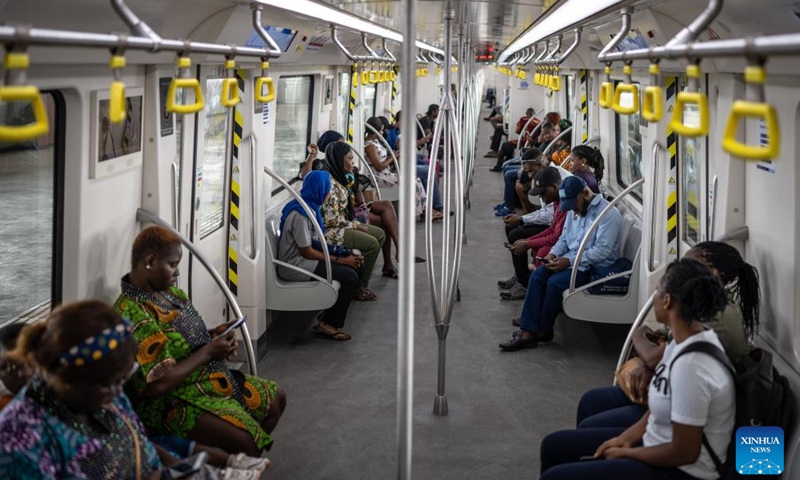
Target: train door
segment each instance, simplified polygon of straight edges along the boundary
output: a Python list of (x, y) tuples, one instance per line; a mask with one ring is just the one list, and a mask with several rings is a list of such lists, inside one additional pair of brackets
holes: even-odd
[[(681, 256), (689, 249), (698, 243), (708, 240), (708, 180), (708, 137), (692, 137), (678, 136), (678, 177), (677, 181), (678, 185), (679, 220), (678, 224), (679, 238), (679, 252)], [(692, 127), (700, 126), (700, 113), (696, 105), (688, 104), (683, 112), (683, 124)], [(702, 87), (704, 94), (707, 89), (705, 83)]]
[[(211, 262), (217, 272), (226, 278), (227, 219), (228, 177), (232, 130), (233, 130), (232, 110), (221, 105), (221, 99), (224, 71), (220, 66), (202, 66), (199, 77), (204, 91), (205, 107), (197, 116), (197, 120), (193, 168), (188, 173), (194, 176), (192, 203), (191, 240)], [(195, 305), (210, 325), (219, 323), (226, 318), (227, 304), (220, 290), (197, 259), (192, 259), (189, 266), (190, 294)]]
[[(0, 142), (0, 273), (0, 327), (13, 322), (40, 319), (48, 314), (52, 306), (61, 302), (61, 280), (63, 224), (65, 104), (61, 92), (46, 92), (42, 95), (50, 127), (49, 133), (28, 142), (9, 144)], [(33, 113), (29, 104), (22, 102), (3, 102), (0, 108), (0, 124), (21, 126), (33, 122)]]

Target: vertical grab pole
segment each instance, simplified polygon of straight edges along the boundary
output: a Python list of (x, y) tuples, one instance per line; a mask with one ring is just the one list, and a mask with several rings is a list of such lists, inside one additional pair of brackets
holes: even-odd
[[(400, 215), (399, 222), (400, 246), (400, 277), (398, 291), (397, 323), (398, 327), (397, 415), (397, 480), (412, 480), (413, 376), (414, 330), (414, 303), (415, 279), (414, 275), (415, 241), (415, 177), (406, 168), (406, 174), (400, 176)], [(402, 61), (401, 76), (403, 91), (401, 102), (402, 109), (405, 113), (402, 117), (402, 131), (407, 133), (401, 137), (401, 152), (416, 152), (416, 135), (410, 133), (415, 131), (416, 119), (412, 113), (415, 107), (417, 86), (414, 71), (416, 46), (413, 40), (417, 38), (418, 0), (405, 0), (405, 16), (403, 20), (402, 31), (403, 37), (409, 41), (402, 42)]]

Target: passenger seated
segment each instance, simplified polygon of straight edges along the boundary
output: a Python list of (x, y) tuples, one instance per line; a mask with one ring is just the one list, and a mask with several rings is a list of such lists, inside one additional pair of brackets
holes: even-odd
[(608, 205), (608, 201), (590, 190), (582, 179), (572, 176), (562, 181), (559, 191), (561, 211), (568, 213), (562, 234), (556, 244), (545, 258), (544, 265), (535, 270), (529, 282), (520, 320), (520, 330), (515, 333), (510, 341), (500, 344), (500, 348), (505, 351), (515, 351), (525, 348), (536, 348), (539, 342), (553, 341), (555, 318), (563, 311), (562, 294), (569, 286), (573, 268), (578, 268), (576, 286), (581, 286), (591, 281), (591, 267), (607, 267), (616, 262), (622, 216), (615, 208), (604, 218), (587, 243), (580, 265), (573, 264), (583, 238), (598, 216)]
[[(324, 277), (327, 271), (321, 247), (331, 249), (323, 239), (318, 238), (312, 223), (305, 211), (297, 200), (292, 200), (283, 209), (280, 226), (281, 234), (278, 251), (279, 260)], [(342, 252), (342, 247), (331, 253), (331, 268), (332, 278), (341, 284), (336, 302), (314, 328), (318, 336), (339, 341), (350, 340), (352, 336), (342, 331), (352, 297), (358, 287), (359, 277), (358, 271), (363, 265), (365, 257), (349, 252)], [(314, 171), (306, 175), (299, 195), (315, 213), (319, 225), (324, 228), (324, 222), (320, 211), (322, 205), (330, 195), (331, 185), (331, 176), (326, 172)], [(290, 281), (309, 281), (308, 276), (279, 264), (278, 272), (281, 277)]]
[[(591, 428), (561, 431), (549, 435), (543, 440), (540, 451), (542, 480), (566, 480), (600, 478), (625, 480), (672, 479), (676, 480), (717, 479), (719, 475), (709, 452), (708, 447), (724, 462), (734, 426), (736, 409), (734, 379), (723, 364), (703, 353), (691, 352), (676, 358), (689, 344), (706, 342), (723, 348), (715, 332), (705, 326), (727, 308), (728, 300), (724, 286), (708, 267), (688, 258), (670, 264), (657, 288), (653, 309), (658, 322), (668, 327), (674, 337), (666, 346), (655, 377), (649, 386), (650, 407), (635, 424), (628, 428)], [(579, 458), (590, 455), (603, 460), (579, 462)]]
[[(515, 132), (518, 136), (523, 131), (521, 130), (527, 126), (526, 130), (522, 137), (522, 145), (519, 146), (524, 148), (528, 141), (531, 134), (540, 122), (537, 118), (528, 123), (535, 113), (534, 108), (528, 108), (525, 115), (516, 124)], [(489, 170), (491, 171), (500, 172), (505, 161), (512, 158), (517, 147), (518, 141), (516, 137), (502, 144), (498, 152), (496, 165)]]
[(365, 129), (365, 148), (364, 153), (365, 159), (371, 164), (367, 166), (372, 169), (378, 182), (379, 186), (394, 186), (398, 184), (399, 178), (394, 165), (393, 159), (389, 154), (387, 150), (378, 138), (383, 133), (384, 129), (383, 122), (377, 117), (372, 117), (367, 120), (367, 124), (380, 133), (375, 133), (369, 129)]
[(559, 188), (562, 181), (558, 171), (553, 167), (547, 167), (537, 173), (531, 194), (541, 197), (543, 204), (541, 209), (531, 214), (521, 217), (512, 216), (506, 217), (506, 227), (508, 242), (511, 246), (511, 253), (515, 274), (506, 281), (498, 282), (498, 286), (505, 289), (500, 292), (502, 298), (508, 300), (525, 299), (531, 271), (528, 267), (528, 250), (534, 250), (534, 256), (542, 258), (549, 254), (551, 248), (556, 244), (562, 233), (567, 213), (560, 210)]
[(368, 289), (369, 281), (378, 256), (386, 240), (386, 236), (381, 228), (355, 220), (355, 196), (353, 189), (356, 183), (353, 174), (353, 152), (347, 143), (335, 142), (327, 147), (326, 161), (331, 177), (331, 193), (322, 208), (326, 241), (332, 245), (344, 245), (352, 249), (358, 249), (364, 257), (364, 272), (359, 281), (359, 285), (354, 294), (354, 298), (361, 301), (373, 301), (377, 299), (376, 295)]
[[(434, 211), (432, 215), (434, 221), (441, 221), (443, 218), (443, 204), (440, 193), (438, 175), (434, 178), (432, 195), (427, 195), (427, 188), (429, 169), (429, 162), (423, 157), (417, 156), (416, 167), (416, 174), (425, 193), (433, 203), (432, 207)], [(398, 111), (395, 115), (396, 121), (394, 132), (399, 132), (402, 111)], [(427, 143), (430, 137), (424, 137), (415, 142), (418, 148)], [(418, 205), (426, 200), (423, 198), (417, 198)], [(398, 142), (396, 149), (399, 149), (399, 144)], [(397, 140), (399, 143), (399, 133), (398, 134)]]
[[(753, 266), (745, 262), (736, 248), (722, 242), (709, 241), (700, 243), (685, 253), (684, 258), (695, 260), (707, 266), (725, 285), (728, 298), (727, 309), (706, 325), (714, 330), (728, 355), (734, 363), (748, 354), (759, 327), (760, 295), (758, 272)], [(602, 427), (629, 427), (646, 411), (648, 386), (653, 376), (656, 367), (664, 355), (664, 346), (659, 347), (650, 340), (654, 334), (647, 326), (642, 325), (633, 337), (635, 350), (640, 360), (639, 367), (632, 371), (630, 381), (632, 394), (636, 402), (629, 398), (619, 386), (604, 387), (591, 390), (583, 394), (577, 409), (577, 428)]]
[(582, 178), (593, 192), (600, 194), (599, 185), (603, 178), (604, 166), (604, 160), (599, 149), (585, 145), (578, 145), (572, 149), (570, 156), (565, 160), (566, 168), (574, 175)]
[(14, 397), (25, 385), (34, 372), (35, 366), (28, 363), (20, 363), (8, 354), (16, 349), (17, 341), (26, 324), (18, 323), (6, 327), (0, 330), (0, 380), (9, 393), (3, 394), (0, 398), (0, 412), (12, 401)]
[(6, 355), (17, 364), (35, 364), (38, 370), (0, 416), (0, 479), (38, 479), (77, 478), (93, 480), (107, 479), (112, 471), (113, 478), (160, 480), (162, 465), (155, 448), (148, 438), (122, 387), (138, 366), (135, 361), (136, 343), (133, 337), (133, 326), (100, 301), (82, 301), (57, 307), (46, 320), (26, 327), (22, 331), (15, 350)]
[(318, 139), (316, 144), (310, 144), (307, 149), (308, 153), (306, 160), (300, 164), (300, 171), (298, 175), (299, 179), (303, 179), (307, 173), (313, 170), (324, 170), (325, 166), (324, 157), (320, 159), (316, 157), (321, 151), (324, 156), (325, 150), (330, 143), (337, 141), (344, 142), (345, 140), (341, 134), (333, 130), (329, 130), (322, 134)]
[(519, 176), (515, 184), (515, 192), (521, 205), (524, 214), (529, 214), (539, 207), (539, 205), (534, 206), (529, 199), (528, 193), (531, 188), (535, 176), (542, 167), (542, 156), (538, 155), (535, 159), (531, 159), (527, 160), (522, 163), (522, 168), (519, 173)]
[[(551, 150), (549, 157), (549, 159), (553, 164), (569, 170), (565, 162), (570, 155), (572, 143), (572, 135), (571, 132), (566, 134), (557, 140), (555, 145)], [(561, 119), (557, 125), (554, 132), (556, 137), (573, 125), (569, 120)]]
[[(504, 202), (495, 206), (495, 216), (505, 217), (515, 214), (515, 204), (518, 197), (517, 192), (517, 183), (525, 167), (518, 165), (513, 165), (504, 170)], [(542, 154), (538, 149), (532, 148), (524, 152), (521, 159), (522, 165), (530, 162), (537, 163), (541, 166)], [(528, 165), (528, 171), (537, 167), (532, 165)]]
[(134, 377), (131, 387), (137, 412), (151, 435), (186, 438), (233, 453), (242, 453), (258, 458), (273, 442), (270, 434), (277, 424), (286, 404), (285, 393), (275, 382), (230, 370), (224, 360), (235, 355), (237, 344), (234, 333), (222, 336), (230, 321), (208, 331), (203, 319), (183, 291), (174, 286), (179, 274), (178, 267), (182, 254), (180, 238), (168, 229), (156, 226), (141, 231), (133, 243), (130, 273), (121, 279), (122, 292), (115, 303), (115, 310), (134, 323), (134, 336), (139, 344), (137, 359), (141, 367), (141, 374)]

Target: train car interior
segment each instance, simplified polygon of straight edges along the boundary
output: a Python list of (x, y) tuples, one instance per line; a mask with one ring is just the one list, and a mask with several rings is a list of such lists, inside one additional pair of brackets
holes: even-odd
[[(263, 453), (272, 463), (261, 479), (360, 479), (621, 478), (728, 479), (705, 441), (729, 443), (709, 419), (723, 416), (721, 392), (730, 397), (728, 426), (738, 425), (748, 392), (781, 386), (780, 424), (751, 421), (749, 427), (781, 427), (781, 460), (736, 460), (736, 472), (800, 478), (800, 215), (800, 142), (800, 3), (789, 0), (401, 0), (0, 0), (0, 40), (4, 46), (0, 108), (0, 327), (50, 325), (57, 307), (91, 299), (116, 306), (138, 340), (136, 381), (156, 382), (163, 364), (151, 367), (136, 317), (127, 317), (118, 300), (135, 276), (140, 233), (153, 225), (183, 248), (172, 277), (211, 340), (228, 324), (244, 317), (223, 370), (275, 381), (288, 403)], [(734, 308), (745, 357), (735, 357), (720, 333), (728, 364), (695, 351), (692, 366), (713, 384), (714, 372), (733, 362), (736, 374), (716, 385), (694, 427), (682, 426), (673, 404), (664, 439), (653, 441), (658, 406), (632, 399), (624, 379), (632, 360), (650, 373), (642, 387), (653, 401), (666, 363), (648, 364), (638, 339), (669, 326), (659, 347), (676, 362), (684, 330), (671, 315), (684, 315), (692, 335), (718, 335), (692, 320), (713, 321)], [(585, 391), (611, 386), (646, 411), (641, 437), (598, 462), (555, 460), (553, 432), (580, 428)], [(636, 454), (617, 451), (677, 444), (691, 430), (697, 451), (676, 461)], [(646, 465), (652, 477), (591, 470), (614, 457)], [(14, 477), (12, 447), (0, 445), (0, 478)], [(745, 377), (743, 359), (755, 358), (766, 377)], [(41, 478), (73, 478), (65, 471), (42, 468)], [(153, 415), (133, 406), (148, 431)], [(241, 406), (252, 400), (233, 387)], [(718, 285), (726, 296), (720, 304), (713, 299)], [(697, 293), (697, 311), (683, 312)], [(165, 320), (165, 340), (177, 330)], [(677, 281), (680, 269), (699, 272)], [(230, 468), (211, 478), (234, 478)], [(715, 263), (723, 251), (732, 266)], [(213, 446), (236, 455), (222, 440)], [(35, 373), (47, 382), (46, 364)]]

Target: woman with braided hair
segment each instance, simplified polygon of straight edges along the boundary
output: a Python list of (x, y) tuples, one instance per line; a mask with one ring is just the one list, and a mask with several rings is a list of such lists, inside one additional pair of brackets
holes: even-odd
[[(728, 302), (726, 308), (707, 326), (714, 330), (728, 356), (735, 362), (748, 354), (751, 348), (750, 343), (754, 339), (759, 327), (760, 295), (758, 271), (746, 262), (735, 248), (723, 242), (710, 241), (700, 243), (685, 253), (684, 257), (705, 264), (725, 285)], [(646, 405), (634, 403), (619, 386), (593, 389), (584, 394), (579, 403), (577, 411), (577, 424), (579, 428), (630, 426), (646, 409)], [(642, 362), (631, 374), (632, 395), (641, 399), (647, 399), (645, 392), (655, 369), (664, 354), (664, 344), (658, 345), (650, 340), (656, 335), (647, 326), (641, 326), (633, 337), (635, 351)]]
[(599, 184), (603, 178), (604, 166), (604, 160), (600, 151), (596, 148), (585, 145), (578, 145), (572, 149), (570, 156), (564, 163), (569, 171), (574, 175), (582, 178), (593, 192), (600, 194)]

